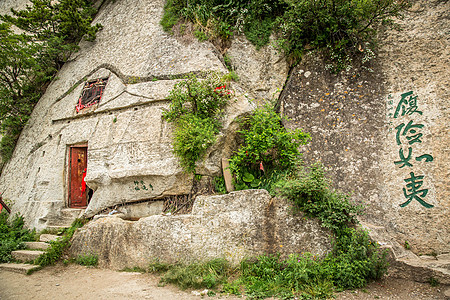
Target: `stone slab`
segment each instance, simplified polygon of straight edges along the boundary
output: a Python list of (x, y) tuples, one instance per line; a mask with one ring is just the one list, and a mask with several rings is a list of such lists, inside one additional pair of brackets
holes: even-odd
[(40, 240), (41, 242), (45, 242), (56, 241), (59, 237), (60, 239), (60, 236), (49, 234), (41, 234), (40, 236)]
[(14, 272), (24, 274), (28, 274), (31, 272), (40, 268), (40, 266), (36, 265), (26, 264), (6, 263), (2, 263), (4, 264), (0, 264), (0, 270), (2, 270)]
[(44, 242), (24, 242), (24, 243), (28, 249), (37, 250), (47, 250), (50, 245), (48, 243)]
[(17, 251), (12, 251), (11, 254), (14, 259), (19, 261), (26, 262), (31, 261), (37, 259), (40, 255), (44, 254), (44, 251), (34, 250), (15, 250)]

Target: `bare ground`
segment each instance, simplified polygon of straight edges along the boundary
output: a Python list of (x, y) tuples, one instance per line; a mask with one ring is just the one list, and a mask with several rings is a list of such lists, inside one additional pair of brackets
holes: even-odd
[[(202, 297), (193, 295), (191, 291), (182, 291), (175, 287), (169, 285), (162, 287), (158, 286), (159, 279), (156, 275), (136, 273), (120, 272), (110, 270), (84, 267), (72, 264), (67, 266), (61, 265), (48, 267), (31, 275), (24, 275), (0, 270), (0, 299), (4, 300), (41, 299), (62, 299), (66, 300), (75, 299), (152, 299), (156, 300), (177, 299), (198, 300)], [(433, 287), (425, 283), (419, 283), (402, 279), (396, 279), (387, 277), (378, 282), (371, 283), (367, 288), (354, 291), (346, 291), (336, 295), (338, 300), (347, 299), (355, 300), (378, 299), (426, 299), (446, 299), (444, 292), (449, 287), (441, 286)], [(226, 299), (230, 300), (245, 299), (245, 297), (240, 298), (219, 295), (209, 299)]]

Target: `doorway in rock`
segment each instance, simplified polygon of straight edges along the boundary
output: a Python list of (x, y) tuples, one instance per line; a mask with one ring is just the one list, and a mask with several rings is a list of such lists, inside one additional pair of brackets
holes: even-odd
[(69, 193), (68, 207), (73, 208), (84, 208), (88, 206), (89, 201), (92, 196), (93, 192), (86, 184), (84, 180), (87, 170), (87, 152), (88, 148), (86, 144), (81, 145), (76, 145), (70, 146), (69, 157)]

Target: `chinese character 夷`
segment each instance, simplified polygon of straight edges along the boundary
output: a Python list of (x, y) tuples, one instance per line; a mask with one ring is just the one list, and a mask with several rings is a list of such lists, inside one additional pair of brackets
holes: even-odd
[(415, 177), (414, 172), (410, 172), (410, 177), (403, 180), (406, 182), (406, 188), (403, 188), (403, 193), (407, 201), (401, 204), (400, 203), (400, 207), (404, 207), (408, 205), (412, 200), (416, 200), (422, 205), (427, 208), (431, 208), (435, 206), (432, 205), (427, 203), (423, 200), (428, 193), (428, 189), (419, 189), (421, 188), (423, 184), (423, 180), (424, 176), (416, 176)]

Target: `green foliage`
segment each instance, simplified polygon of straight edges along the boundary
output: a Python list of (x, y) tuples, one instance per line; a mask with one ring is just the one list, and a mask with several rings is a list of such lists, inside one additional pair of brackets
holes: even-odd
[(75, 260), (77, 264), (85, 266), (97, 266), (98, 264), (98, 256), (95, 254), (87, 254), (85, 255), (78, 255)]
[(409, 1), (385, 0), (328, 0), (322, 1), (312, 0), (306, 1), (289, 1), (289, 5), (284, 14), (278, 18), (277, 23), (281, 31), (280, 44), (287, 54), (298, 60), (307, 49), (319, 49), (332, 64), (330, 68), (337, 72), (351, 67), (352, 59), (356, 56), (361, 56), (366, 48), (373, 49), (377, 28), (381, 23), (392, 24), (392, 18), (401, 16), (401, 11), (409, 6)]
[(323, 299), (330, 298), (334, 290), (333, 284), (326, 273), (327, 271), (321, 264), (321, 260), (311, 254), (307, 253), (303, 255), (293, 254), (283, 261), (279, 255), (261, 255), (256, 261), (246, 260), (241, 263), (242, 280), (246, 287), (246, 293), (249, 299), (260, 299), (273, 296), (278, 296), (284, 299), (290, 299), (297, 295), (302, 299)]
[(225, 180), (223, 176), (217, 176), (219, 177), (214, 177), (214, 191), (219, 194), (226, 194), (227, 192), (225, 182)]
[(223, 259), (215, 259), (202, 263), (195, 263), (187, 265), (179, 264), (169, 266), (167, 272), (162, 276), (161, 281), (163, 283), (171, 283), (176, 285), (183, 289), (192, 288), (206, 288), (210, 289), (215, 288), (220, 284), (224, 283), (229, 275), (230, 269), (228, 262)]
[(191, 21), (203, 33), (202, 38), (213, 38), (218, 36), (226, 40), (235, 33), (244, 33), (248, 40), (259, 48), (269, 43), (269, 38), (274, 30), (277, 35), (276, 43), (295, 63), (306, 51), (320, 50), (330, 63), (329, 67), (336, 72), (349, 68), (354, 58), (358, 57), (363, 60), (372, 57), (377, 31), (381, 24), (395, 27), (392, 18), (401, 16), (402, 12), (410, 5), (410, 1), (406, 0), (266, 0), (249, 1), (233, 0), (227, 2), (218, 0), (211, 1), (203, 0), (184, 1), (180, 0), (168, 0), (165, 7), (165, 14), (161, 23), (164, 29), (168, 31), (181, 19)]
[[(87, 0), (63, 0), (59, 1), (43, 0), (31, 0), (31, 5), (20, 11), (12, 10), (12, 15), (6, 15), (0, 16), (0, 73), (0, 132), (3, 136), (0, 146), (0, 153), (4, 160), (8, 160), (11, 156), (20, 132), (27, 122), (35, 105), (57, 72), (73, 51), (78, 49), (77, 43), (84, 37), (88, 40), (93, 40), (97, 31), (102, 27), (98, 24), (91, 27), (92, 18), (95, 12), (91, 2)], [(23, 31), (18, 35), (10, 28), (14, 25)]]
[(205, 119), (202, 119), (192, 114), (188, 114), (180, 117), (177, 121), (177, 125), (174, 134), (174, 139), (173, 146), (175, 155), (179, 157), (181, 166), (188, 172), (195, 173), (196, 162), (202, 159), (208, 147), (212, 145), (215, 141), (215, 135), (219, 132), (215, 121), (209, 118)]
[(368, 280), (379, 279), (387, 270), (386, 253), (379, 250), (379, 246), (371, 241), (366, 231), (347, 228), (335, 246), (333, 252), (323, 259), (317, 257), (309, 253), (291, 255), (286, 259), (281, 259), (279, 255), (263, 255), (254, 260), (246, 260), (241, 263), (241, 269), (242, 275), (241, 280), (246, 287), (246, 293), (250, 299), (257, 299), (274, 296), (291, 298), (295, 296), (301, 299), (325, 299), (330, 298), (335, 290), (350, 289), (364, 287)]
[(33, 241), (35, 237), (35, 232), (31, 231), (24, 227), (23, 217), (17, 215), (13, 217), (8, 221), (8, 215), (4, 209), (0, 214), (0, 263), (12, 262), (11, 251), (22, 249), (24, 248), (23, 242), (28, 241)]
[(50, 242), (50, 247), (46, 251), (46, 252), (36, 259), (34, 263), (42, 266), (42, 267), (55, 264), (56, 262), (60, 260), (64, 252), (70, 245), (70, 241), (72, 237), (76, 230), (84, 225), (86, 221), (84, 220), (76, 219), (72, 224), (70, 228), (69, 228), (64, 232), (63, 236), (56, 240)]
[(357, 222), (356, 215), (362, 212), (363, 208), (361, 205), (356, 205), (350, 202), (349, 196), (333, 190), (330, 180), (326, 177), (323, 168), (320, 164), (313, 164), (309, 170), (300, 166), (294, 178), (287, 180), (281, 180), (277, 185), (280, 195), (287, 198), (293, 203), (295, 211), (303, 211), (307, 216), (317, 218), (321, 221), (323, 227), (327, 228), (336, 233), (350, 224)]
[(336, 234), (336, 242), (332, 252), (324, 261), (328, 271), (332, 278), (335, 285), (339, 290), (359, 288), (364, 287), (368, 281), (381, 278), (387, 270), (387, 252), (379, 250), (379, 245), (373, 242), (366, 231), (349, 228), (343, 228)]
[(243, 119), (241, 123), (241, 129), (238, 131), (242, 139), (242, 143), (236, 153), (231, 157), (230, 164), (230, 170), (235, 177), (235, 185), (236, 189), (257, 188), (264, 185), (268, 190), (271, 190), (272, 180), (279, 178), (279, 174), (283, 172), (287, 172), (293, 168), (298, 160), (300, 155), (298, 147), (307, 143), (310, 138), (309, 134), (305, 133), (298, 129), (294, 131), (287, 131), (282, 124), (282, 119), (274, 110), (271, 106), (267, 105), (257, 109), (249, 116)]
[(149, 266), (149, 272), (154, 273), (160, 273), (168, 271), (170, 269), (171, 265), (167, 263), (161, 262), (157, 259), (150, 263)]
[(218, 74), (211, 73), (207, 75), (206, 79), (202, 80), (197, 79), (194, 75), (190, 75), (186, 79), (175, 85), (168, 98), (171, 102), (169, 109), (162, 114), (164, 119), (175, 124), (174, 141), (173, 140), (174, 153), (179, 157), (181, 166), (188, 172), (195, 173), (195, 168), (196, 162), (202, 159), (207, 150), (215, 141), (215, 136), (218, 134), (221, 127), (220, 119), (223, 114), (223, 110), (230, 98), (231, 92), (225, 88), (227, 87)]
[(436, 287), (439, 286), (440, 283), (439, 280), (433, 277), (430, 277), (428, 281), (428, 282), (432, 287)]
[(239, 77), (235, 71), (230, 71), (230, 72), (224, 75), (223, 78), (224, 81), (233, 81), (235, 82), (239, 81)]

